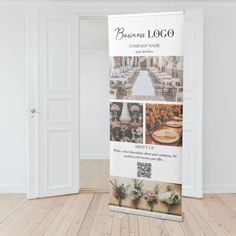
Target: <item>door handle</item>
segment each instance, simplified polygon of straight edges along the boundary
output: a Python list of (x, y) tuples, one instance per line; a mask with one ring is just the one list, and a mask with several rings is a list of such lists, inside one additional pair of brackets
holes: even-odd
[(34, 108), (33, 108), (30, 110), (32, 114), (39, 113), (39, 111), (38, 111)]

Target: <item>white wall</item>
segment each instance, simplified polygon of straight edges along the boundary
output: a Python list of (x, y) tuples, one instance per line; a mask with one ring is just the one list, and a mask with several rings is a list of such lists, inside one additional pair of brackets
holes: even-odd
[(26, 127), (25, 122), (26, 82), (25, 78), (26, 74), (25, 43), (25, 21), (24, 12), (16, 9), (10, 9), (1, 7), (0, 10), (0, 85), (0, 106), (1, 110), (0, 121), (0, 191), (11, 191), (15, 192), (20, 191), (24, 191), (26, 181), (25, 176), (26, 176), (25, 161), (25, 138), (26, 134), (25, 129)]
[[(204, 187), (206, 192), (236, 192), (236, 173), (235, 168), (236, 164), (235, 151), (235, 139), (236, 125), (235, 121), (236, 113), (234, 102), (236, 99), (236, 82), (234, 70), (236, 67), (236, 29), (235, 25), (236, 19), (236, 6), (221, 7), (211, 4), (211, 6), (205, 8), (205, 63), (204, 96)], [(25, 90), (26, 83), (25, 78), (25, 33), (23, 12), (12, 9), (7, 11), (0, 6), (0, 66), (0, 100), (1, 106), (0, 127), (0, 192), (8, 189), (14, 191), (18, 189), (24, 191), (25, 179)], [(105, 78), (101, 83), (97, 81), (104, 76), (104, 72), (99, 65), (105, 63), (107, 57), (105, 48), (100, 47), (91, 48), (91, 45), (86, 45), (83, 52), (86, 57), (82, 63), (86, 64), (89, 60), (94, 67), (94, 70), (87, 70), (85, 65), (84, 73), (93, 80), (81, 80), (82, 87), (85, 88), (81, 92), (81, 111), (85, 114), (81, 118), (81, 125), (86, 124), (81, 131), (87, 136), (81, 141), (81, 153), (84, 158), (95, 155), (105, 156), (108, 155), (107, 143), (108, 137), (106, 132), (103, 140), (99, 138), (98, 134), (104, 127), (108, 125), (108, 121), (102, 119), (100, 114), (107, 114), (108, 108), (105, 104), (108, 91), (105, 90), (107, 83)], [(134, 3), (133, 8), (137, 6), (137, 12), (142, 12), (142, 8)], [(91, 106), (96, 110), (92, 115), (91, 111)], [(98, 45), (103, 45), (100, 40)], [(93, 145), (88, 145), (90, 140)], [(95, 116), (95, 119), (87, 118)], [(90, 54), (85, 52), (90, 50)], [(153, 11), (153, 7), (149, 8)]]
[(81, 49), (80, 54), (80, 88), (81, 92), (80, 97), (80, 130), (81, 134), (80, 145), (80, 151), (81, 159), (109, 159), (109, 118), (107, 114), (109, 114), (109, 107), (108, 103), (109, 99), (109, 93), (108, 89), (109, 84), (108, 69), (108, 29), (107, 20), (102, 18), (90, 19), (92, 18), (82, 18), (80, 21), (80, 45)]

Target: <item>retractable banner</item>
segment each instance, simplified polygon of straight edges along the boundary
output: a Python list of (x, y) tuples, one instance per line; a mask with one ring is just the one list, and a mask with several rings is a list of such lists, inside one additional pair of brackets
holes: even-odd
[(183, 12), (160, 13), (127, 15), (109, 16), (109, 58), (110, 68), (109, 73), (110, 109), (110, 189), (109, 206), (110, 210), (121, 212), (180, 221), (182, 220), (182, 195), (181, 172), (183, 133), (183, 25), (184, 19)]

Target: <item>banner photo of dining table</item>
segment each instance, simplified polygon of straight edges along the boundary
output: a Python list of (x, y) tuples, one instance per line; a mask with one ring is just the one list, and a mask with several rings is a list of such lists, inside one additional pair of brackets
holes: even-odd
[(182, 166), (183, 122), (183, 38), (184, 12), (162, 12), (160, 13), (121, 15), (113, 15), (108, 17), (109, 33), (109, 82), (110, 104), (110, 156), (109, 209), (114, 211), (171, 220), (182, 221), (182, 184), (181, 180)]

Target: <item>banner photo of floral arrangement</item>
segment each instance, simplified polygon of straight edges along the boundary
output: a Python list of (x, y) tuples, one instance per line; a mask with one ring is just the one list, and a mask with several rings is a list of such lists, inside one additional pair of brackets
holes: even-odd
[(124, 178), (111, 176), (110, 181), (110, 204), (115, 206), (124, 207), (142, 210), (147, 211), (163, 213), (169, 214), (180, 215), (182, 214), (181, 209), (182, 202), (181, 191), (181, 184), (166, 183), (162, 182), (155, 181), (151, 181), (139, 179)]
[(110, 101), (109, 105), (110, 131), (110, 154), (109, 209), (113, 211), (178, 221), (182, 221), (182, 170), (183, 122), (184, 61), (183, 52), (183, 33), (184, 17), (183, 12), (163, 12), (158, 13), (108, 16), (109, 34), (109, 76), (108, 74)]

